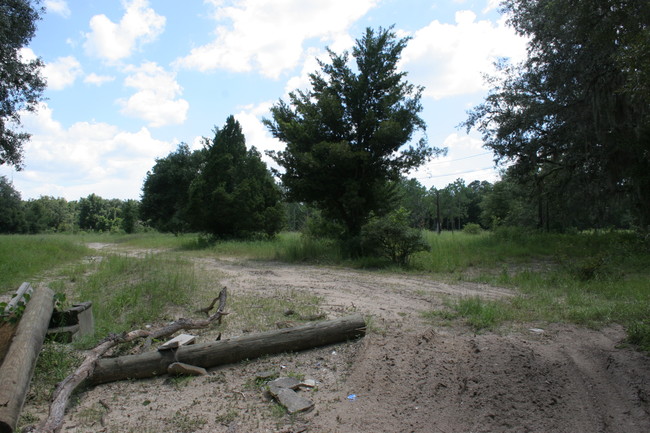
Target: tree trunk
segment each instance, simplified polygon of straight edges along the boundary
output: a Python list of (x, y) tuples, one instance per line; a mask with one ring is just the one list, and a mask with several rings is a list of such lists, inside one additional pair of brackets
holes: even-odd
[(328, 321), (311, 323), (291, 328), (276, 330), (224, 340), (182, 347), (174, 351), (154, 351), (141, 354), (99, 360), (94, 372), (89, 381), (94, 384), (126, 379), (142, 378), (165, 374), (169, 365), (175, 361), (205, 368), (232, 363), (261, 356), (291, 351), (297, 351), (331, 344), (356, 338), (365, 335), (365, 323), (363, 317), (359, 314)]
[(442, 230), (442, 223), (440, 209), (440, 201), (439, 192), (437, 189), (436, 193), (437, 213), (437, 234), (440, 235)]
[(12, 342), (0, 368), (0, 433), (10, 433), (14, 431), (20, 412), (22, 408), (33, 373), (36, 361), (44, 341), (54, 306), (54, 292), (48, 288), (34, 290), (32, 298), (27, 304), (23, 315), (19, 322)]

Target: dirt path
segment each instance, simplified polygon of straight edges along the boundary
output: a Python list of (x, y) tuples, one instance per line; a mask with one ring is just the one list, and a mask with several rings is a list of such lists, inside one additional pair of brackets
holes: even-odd
[[(200, 258), (195, 261), (202, 272), (214, 274), (233, 293), (316, 294), (324, 299), (322, 309), (331, 319), (355, 311), (372, 318), (370, 333), (360, 341), (293, 354), (282, 355), (214, 369), (209, 376), (185, 380), (162, 378), (102, 385), (81, 394), (78, 404), (71, 409), (63, 431), (70, 432), (326, 432), (439, 432), (443, 433), (496, 432), (646, 433), (650, 431), (650, 358), (627, 348), (617, 347), (625, 335), (619, 326), (597, 331), (566, 325), (528, 324), (499, 333), (474, 334), (463, 327), (435, 327), (421, 318), (420, 312), (441, 308), (446, 298), (477, 295), (491, 299), (513, 295), (509, 290), (478, 284), (445, 284), (427, 278), (333, 268), (235, 260)], [(283, 415), (263, 393), (252, 384), (257, 373), (264, 370), (303, 375), (318, 381), (318, 390), (303, 392), (316, 403), (313, 411), (295, 416)], [(543, 328), (543, 332), (532, 332), (530, 328)]]

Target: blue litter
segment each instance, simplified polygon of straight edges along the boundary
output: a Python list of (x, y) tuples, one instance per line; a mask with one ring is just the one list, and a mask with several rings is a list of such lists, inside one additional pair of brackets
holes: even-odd
[(357, 397), (356, 394), (351, 394), (349, 395), (348, 395), (347, 399), (350, 400), (356, 400)]

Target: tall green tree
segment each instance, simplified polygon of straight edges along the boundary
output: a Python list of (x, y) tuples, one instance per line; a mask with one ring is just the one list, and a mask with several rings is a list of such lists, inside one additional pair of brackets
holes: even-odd
[[(586, 198), (585, 202), (611, 206), (613, 197), (627, 196), (633, 204), (638, 224), (646, 228), (650, 222), (650, 94), (647, 90), (647, 69), (650, 50), (648, 27), (650, 20), (650, 2), (644, 0), (506, 0), (503, 5), (511, 17), (510, 23), (518, 33), (529, 38), (528, 59), (520, 65), (501, 65), (501, 75), (492, 79), (493, 87), (485, 101), (470, 112), (466, 127), (480, 130), (487, 147), (493, 150), (498, 159), (513, 162), (512, 175), (530, 185), (538, 210), (538, 226), (549, 226), (544, 217), (547, 207), (546, 198), (558, 197), (568, 204), (567, 192)], [(577, 208), (573, 213), (590, 213), (590, 208)]]
[[(281, 168), (280, 178), (290, 200), (312, 204), (322, 211), (323, 216), (343, 226), (345, 238), (357, 236), (371, 214), (382, 215), (392, 210), (390, 181), (398, 181), (401, 175), (418, 166), (439, 150), (428, 147), (424, 136), (425, 122), (418, 116), (422, 108), (420, 101), (423, 89), (406, 81), (406, 72), (399, 71), (397, 65), (409, 38), (398, 39), (392, 29), (380, 29), (376, 31), (368, 29), (352, 50), (355, 66), (350, 64), (347, 51), (340, 55), (329, 50), (330, 63), (319, 61), (320, 70), (310, 75), (311, 90), (297, 90), (289, 94), (289, 102), (279, 101), (271, 110), (272, 120), (266, 119), (265, 123), (274, 137), (286, 144), (285, 150), (270, 155)], [(420, 131), (421, 135), (414, 145), (408, 145)]]
[(253, 147), (247, 151), (245, 138), (240, 125), (233, 116), (229, 116), (223, 128), (215, 128), (213, 139), (205, 139), (205, 161), (200, 171), (191, 184), (189, 194), (188, 212), (194, 228), (217, 237), (246, 237), (257, 234), (274, 235), (283, 227), (284, 213), (280, 191), (257, 150)]
[(200, 168), (204, 161), (205, 155), (204, 150), (191, 151), (186, 143), (180, 143), (175, 151), (163, 158), (157, 159), (153, 169), (147, 173), (143, 184), (140, 208), (140, 217), (145, 223), (162, 232), (181, 233), (190, 230), (190, 224), (186, 213), (189, 199), (189, 191), (190, 185), (199, 172)]
[(28, 45), (35, 34), (37, 21), (42, 11), (39, 5), (40, 1), (18, 0), (0, 0), (0, 165), (5, 164), (11, 165), (18, 169), (22, 169), (22, 149), (24, 144), (31, 136), (27, 133), (16, 130), (20, 125), (20, 112), (24, 110), (33, 111), (40, 99), (46, 83), (39, 72), (43, 64), (40, 59), (32, 60), (26, 60), (21, 58), (20, 50)]
[(474, 180), (467, 186), (466, 195), (468, 200), (466, 222), (469, 223), (473, 223), (483, 225), (483, 228), (488, 228), (488, 226), (482, 224), (481, 215), (482, 210), (481, 203), (483, 199), (492, 189), (492, 184), (487, 181), (482, 181)]
[(136, 232), (139, 220), (138, 218), (139, 214), (139, 202), (135, 200), (127, 200), (123, 202), (121, 214), (122, 214), (121, 228), (127, 233), (132, 233)]
[(12, 183), (4, 176), (0, 176), (0, 233), (21, 233), (25, 228), (24, 217), (24, 209), (20, 193), (14, 188)]

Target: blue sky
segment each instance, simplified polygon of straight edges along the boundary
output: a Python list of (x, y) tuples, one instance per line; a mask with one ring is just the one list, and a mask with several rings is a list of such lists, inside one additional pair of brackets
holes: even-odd
[(24, 147), (24, 168), (21, 172), (0, 165), (0, 174), (8, 177), (25, 200), (45, 195), (75, 200), (93, 193), (106, 198), (139, 199), (146, 172), (153, 167), (156, 158), (167, 156), (181, 141), (200, 149), (203, 137), (211, 137), (214, 126), (221, 127), (232, 113), (242, 125), (248, 144), (262, 150), (281, 150), (283, 145), (272, 138), (260, 121), (269, 115), (269, 107), (294, 89), (308, 89), (308, 74), (318, 69), (316, 58), (327, 60), (326, 46), (339, 53), (351, 48), (367, 27), (394, 26), (398, 35), (412, 37), (399, 64), (413, 84), (425, 86), (422, 117), (426, 122), (429, 145), (450, 148), (447, 156), (432, 161), (411, 174), (427, 187), (443, 187), (456, 179), (493, 181), (497, 179), (492, 154), (483, 148), (479, 135), (456, 128), (466, 117), (466, 111), (482, 101), (487, 91), (481, 75), (493, 72), (492, 62), (499, 57), (508, 57), (517, 62), (525, 57), (525, 41), (514, 34), (498, 11), (498, 0), (185, 0), (43, 0), (46, 9), (31, 45), (21, 53), (26, 58), (40, 56), (47, 65), (43, 71), (48, 83), (44, 101), (36, 112), (22, 115), (24, 129), (32, 134), (32, 140)]

